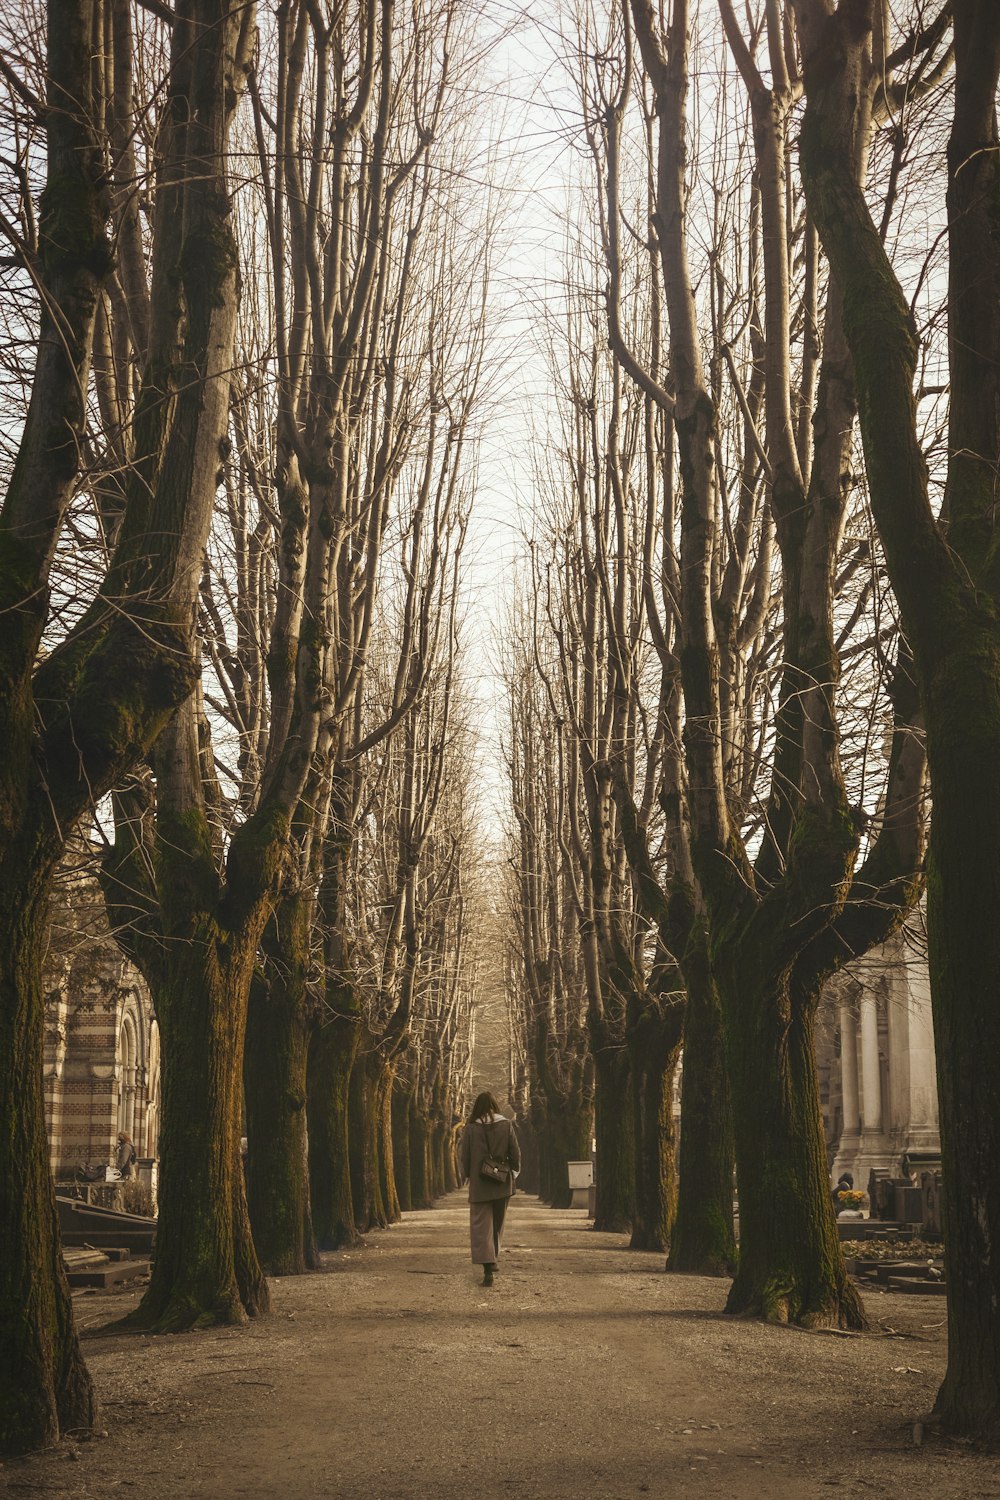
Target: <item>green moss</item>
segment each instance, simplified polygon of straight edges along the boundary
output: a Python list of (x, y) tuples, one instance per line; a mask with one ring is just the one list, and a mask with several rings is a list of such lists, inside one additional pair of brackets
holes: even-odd
[(107, 205), (97, 191), (93, 180), (78, 169), (60, 169), (50, 163), (46, 185), (41, 195), (39, 227), (44, 263), (49, 276), (85, 271), (102, 282), (113, 268), (113, 254), (105, 229)]

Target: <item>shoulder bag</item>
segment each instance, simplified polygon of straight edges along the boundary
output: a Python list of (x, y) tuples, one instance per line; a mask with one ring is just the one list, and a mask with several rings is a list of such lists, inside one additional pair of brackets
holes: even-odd
[(482, 1121), (487, 1147), (487, 1154), (483, 1159), (480, 1166), (480, 1176), (492, 1182), (504, 1184), (508, 1181), (510, 1170), (508, 1163), (500, 1160), (495, 1156), (490, 1139), (489, 1128), (485, 1120)]

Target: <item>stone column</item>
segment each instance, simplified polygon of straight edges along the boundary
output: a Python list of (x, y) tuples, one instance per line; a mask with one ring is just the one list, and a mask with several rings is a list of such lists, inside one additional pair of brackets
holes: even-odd
[(843, 1123), (843, 1135), (857, 1136), (860, 1128), (860, 1120), (857, 1057), (857, 1029), (855, 1015), (850, 1005), (841, 1004), (839, 1012), (841, 1047), (840, 1052)]
[(889, 1013), (890, 1070), (894, 1111), (893, 1125), (900, 1155), (907, 1150), (932, 1151), (940, 1150), (937, 1105), (933, 1029), (927, 968), (924, 959), (903, 957), (890, 994)]
[(842, 1130), (832, 1169), (832, 1177), (835, 1182), (843, 1172), (853, 1172), (859, 1147), (860, 1131), (856, 1016), (851, 1003), (840, 1003), (839, 1010)]
[(877, 998), (871, 992), (862, 992), (861, 1000), (862, 1106), (865, 1134), (882, 1133), (881, 1075), (879, 1062)]

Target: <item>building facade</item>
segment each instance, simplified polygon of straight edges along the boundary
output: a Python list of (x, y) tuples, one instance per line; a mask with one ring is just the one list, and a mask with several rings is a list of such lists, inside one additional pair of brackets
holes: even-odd
[(148, 1179), (150, 1163), (157, 1158), (160, 1076), (159, 1033), (148, 991), (140, 974), (124, 957), (106, 927), (100, 893), (87, 871), (79, 867), (61, 879), (52, 913), (52, 936), (46, 968), (45, 1102), (51, 1166), (56, 1182), (66, 1182), (114, 1163), (119, 1131), (129, 1135)]
[(919, 1162), (940, 1152), (933, 1030), (928, 969), (922, 943), (914, 930), (904, 929), (885, 945), (840, 972), (826, 988), (817, 1030), (817, 1059), (825, 1135), (833, 1180), (848, 1171), (858, 1187), (865, 1187), (872, 1168), (897, 1175), (904, 1154)]

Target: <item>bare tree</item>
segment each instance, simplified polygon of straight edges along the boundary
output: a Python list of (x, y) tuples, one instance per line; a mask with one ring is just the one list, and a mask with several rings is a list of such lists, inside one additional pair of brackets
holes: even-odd
[(562, 765), (562, 741), (536, 668), (528, 621), (521, 626), (525, 638), (511, 640), (506, 668), (509, 722), (507, 757), (513, 814), (508, 903), (513, 934), (508, 965), (512, 1027), (517, 1043), (524, 1047), (521, 1114), (536, 1143), (539, 1195), (557, 1207), (568, 1207), (571, 1197), (566, 1162), (589, 1158), (593, 1124), (594, 1078), (586, 1022), (586, 989), (570, 877), (563, 855), (570, 837)]
[[(936, 1409), (946, 1429), (994, 1445), (1000, 1442), (996, 1232), (1000, 1214), (992, 1165), (996, 1149), (995, 1007), (991, 1006), (997, 964), (990, 892), (996, 860), (996, 786), (989, 769), (996, 761), (1000, 681), (996, 670), (995, 487), (1000, 448), (996, 356), (1000, 295), (994, 233), (1000, 197), (996, 104), (1000, 66), (1000, 16), (992, 5), (960, 0), (899, 39), (890, 37), (881, 7), (797, 4), (808, 103), (801, 138), (801, 172), (824, 247), (844, 287), (844, 327), (856, 368), (861, 428), (874, 512), (914, 656), (926, 720), (934, 808), (929, 861), (928, 926), (944, 1163), (948, 1186), (945, 1232), (949, 1267), (949, 1364)], [(927, 461), (920, 441), (913, 384), (919, 353), (909, 308), (846, 151), (874, 107), (898, 100), (897, 70), (913, 64), (918, 77), (933, 81), (944, 66), (939, 41), (953, 15), (955, 93), (947, 156), (949, 365), (951, 382), (946, 483), (941, 513), (935, 517), (929, 494)]]
[[(3, 1131), (2, 1169), (17, 1186), (5, 1191), (3, 1302), (3, 1446), (13, 1451), (51, 1441), (61, 1426), (87, 1427), (93, 1418), (93, 1396), (78, 1352), (58, 1246), (41, 1108), (42, 1001), (37, 977), (47, 886), (68, 832), (143, 754), (193, 680), (193, 606), (225, 428), (236, 303), (235, 262), (229, 220), (227, 138), (253, 33), (253, 9), (191, 0), (174, 14), (161, 134), (153, 245), (153, 299), (137, 400), (135, 443), (115, 549), (97, 594), (72, 629), (37, 658), (48, 617), (48, 580), (80, 466), (95, 324), (113, 266), (104, 227), (109, 213), (105, 103), (113, 94), (108, 64), (127, 83), (130, 54), (113, 50), (114, 12), (92, 2), (52, 8), (46, 101), (48, 177), (36, 246), (23, 245), (24, 262), (39, 291), (43, 317), (32, 397), (2, 512), (8, 563), (3, 698), (10, 752), (5, 756), (7, 965), (2, 1092), (11, 1129)], [(189, 106), (197, 78), (199, 111)]]

